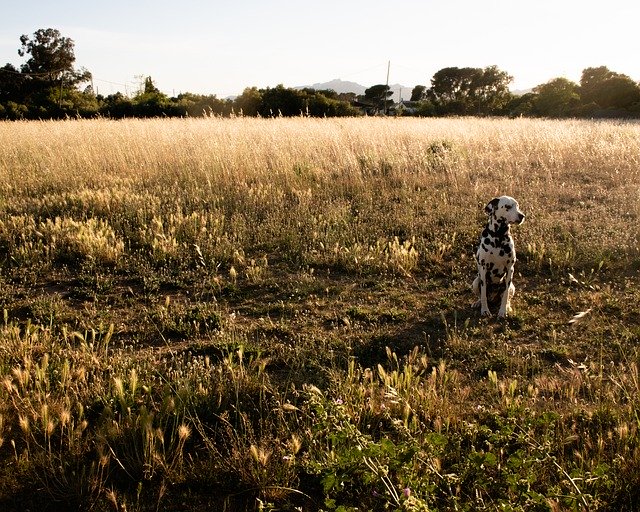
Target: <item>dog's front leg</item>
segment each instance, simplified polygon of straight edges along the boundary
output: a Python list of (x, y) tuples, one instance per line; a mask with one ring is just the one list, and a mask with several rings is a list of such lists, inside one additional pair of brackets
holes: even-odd
[(480, 264), (478, 267), (478, 271), (480, 294), (481, 316), (490, 316), (490, 312), (488, 307), (487, 294), (487, 271), (484, 265)]
[(511, 289), (513, 286), (512, 281), (514, 270), (514, 266), (512, 265), (508, 268), (505, 280), (505, 286), (504, 290), (502, 294), (501, 305), (498, 315), (501, 318), (505, 318), (510, 307), (510, 298), (513, 293)]

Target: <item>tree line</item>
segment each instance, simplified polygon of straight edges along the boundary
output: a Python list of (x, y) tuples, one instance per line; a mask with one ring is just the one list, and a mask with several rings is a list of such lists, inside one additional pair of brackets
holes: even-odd
[(281, 85), (271, 88), (247, 87), (240, 96), (232, 99), (221, 99), (213, 95), (186, 93), (171, 97), (161, 92), (149, 76), (142, 80), (138, 91), (131, 97), (118, 92), (107, 96), (96, 94), (91, 84), (91, 73), (85, 69), (75, 69), (74, 42), (55, 29), (38, 29), (32, 36), (21, 35), (18, 54), (27, 60), (18, 68), (9, 63), (0, 69), (0, 119), (43, 119), (73, 117), (125, 117), (232, 116), (236, 115), (269, 117), (302, 115), (324, 117), (385, 114), (431, 116), (461, 115), (484, 116), (581, 117), (640, 117), (640, 85), (628, 76), (610, 70), (605, 66), (584, 69), (579, 84), (564, 78), (555, 78), (518, 96), (508, 89), (513, 77), (496, 66), (481, 68), (446, 67), (436, 72), (430, 82), (430, 86), (418, 85), (413, 88), (410, 101), (397, 106), (391, 99), (392, 93), (386, 85), (378, 84), (367, 89), (363, 95), (339, 94), (332, 90), (294, 89)]

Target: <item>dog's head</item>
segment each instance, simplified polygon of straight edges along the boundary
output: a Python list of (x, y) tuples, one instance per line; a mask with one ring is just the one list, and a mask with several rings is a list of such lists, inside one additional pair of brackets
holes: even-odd
[(497, 220), (506, 222), (508, 224), (520, 224), (524, 221), (525, 216), (520, 209), (517, 201), (513, 198), (509, 196), (502, 196), (492, 199), (485, 207), (485, 212), (489, 217), (493, 217)]

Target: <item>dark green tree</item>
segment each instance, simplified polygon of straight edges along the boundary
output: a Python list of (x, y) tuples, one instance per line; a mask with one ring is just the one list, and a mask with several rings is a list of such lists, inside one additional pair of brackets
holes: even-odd
[(236, 98), (233, 103), (233, 108), (236, 114), (248, 116), (255, 116), (259, 113), (262, 102), (262, 93), (255, 86), (250, 88), (245, 88), (242, 94)]
[(592, 102), (597, 103), (596, 99), (598, 95), (598, 91), (601, 87), (602, 83), (615, 75), (605, 66), (600, 66), (598, 67), (593, 67), (585, 68), (582, 73), (580, 83), (580, 91), (582, 102), (586, 104)]
[(134, 110), (136, 116), (143, 117), (158, 117), (179, 115), (177, 106), (170, 101), (167, 95), (163, 93), (158, 89), (150, 76), (147, 76), (139, 93), (133, 98)]
[(183, 93), (170, 100), (175, 104), (175, 108), (180, 116), (198, 117), (205, 116), (216, 116), (229, 115), (231, 112), (231, 102), (219, 99), (214, 95), (201, 95), (190, 93)]
[(509, 90), (509, 85), (514, 78), (494, 65), (485, 68), (476, 74), (472, 83), (471, 95), (473, 102), (473, 107), (478, 114), (499, 114), (513, 97)]
[(7, 63), (4, 67), (0, 68), (0, 103), (5, 103), (9, 101), (22, 101), (21, 92), (25, 78), (12, 64)]
[(120, 92), (108, 96), (102, 100), (102, 104), (100, 108), (100, 114), (109, 117), (118, 119), (120, 118), (133, 117), (135, 114), (135, 108), (132, 100)]
[(161, 93), (159, 89), (158, 89), (150, 76), (147, 76), (144, 81), (143, 89), (143, 93), (146, 94), (157, 94)]
[(332, 90), (320, 90), (306, 89), (302, 91), (305, 98), (306, 112), (309, 116), (316, 117), (335, 117), (354, 116), (358, 115), (358, 111), (350, 105), (350, 103), (339, 98), (338, 94)]
[(391, 97), (393, 93), (387, 85), (383, 84), (378, 84), (366, 89), (364, 95), (365, 101), (372, 104), (379, 113), (384, 113), (392, 103)]
[(513, 78), (496, 66), (491, 66), (486, 68), (464, 68), (452, 67), (444, 68), (435, 73), (431, 81), (431, 87), (426, 93), (440, 114), (471, 115), (481, 114), (483, 115), (500, 113), (508, 103), (511, 98), (508, 87)]
[(344, 103), (351, 104), (356, 101), (357, 101), (357, 94), (353, 92), (344, 92), (342, 93), (337, 93), (335, 98)]
[(22, 116), (43, 118), (67, 115), (91, 115), (97, 111), (98, 105), (92, 90), (81, 92), (80, 88), (81, 84), (90, 80), (91, 74), (85, 69), (78, 70), (74, 69), (75, 57), (73, 40), (63, 36), (57, 29), (38, 29), (32, 36), (24, 35), (20, 37), (21, 46), (18, 50), (19, 56), (27, 58), (19, 70), (9, 63), (0, 69), (0, 102), (5, 104), (4, 112), (6, 117)]
[(640, 86), (629, 77), (625, 75), (616, 75), (603, 82), (595, 101), (603, 108), (618, 109), (628, 109), (640, 101)]
[(436, 107), (439, 113), (446, 114), (455, 114), (460, 115), (470, 113), (472, 109), (471, 104), (471, 89), (474, 78), (478, 72), (478, 68), (468, 68), (448, 67), (440, 70), (435, 73), (431, 80), (431, 86), (427, 93), (429, 98)]
[(413, 88), (411, 96), (410, 101), (420, 101), (424, 99), (426, 95), (427, 88), (423, 85), (417, 85)]
[(626, 75), (617, 73), (609, 70), (605, 65), (600, 67), (588, 68), (583, 70), (580, 83), (580, 92), (582, 101), (585, 105), (592, 103), (603, 109), (627, 109), (640, 101), (640, 88), (636, 82)]
[(75, 86), (91, 79), (91, 73), (84, 69), (74, 70), (75, 56), (74, 50), (75, 44), (73, 40), (64, 36), (56, 29), (38, 29), (32, 36), (24, 35), (20, 36), (21, 47), (18, 51), (19, 55), (24, 57), (29, 56), (28, 60), (23, 64), (21, 69), (22, 73), (30, 76), (39, 81), (45, 81), (52, 86), (62, 81), (67, 87)]
[(565, 78), (556, 78), (548, 82), (535, 87), (533, 91), (536, 95), (533, 102), (535, 114), (546, 117), (563, 117), (570, 116), (580, 103), (579, 85)]
[(299, 91), (284, 87), (281, 83), (274, 88), (268, 88), (262, 91), (262, 100), (259, 114), (264, 117), (276, 117), (281, 116), (288, 117), (302, 115), (306, 112), (306, 105), (303, 96)]
[(537, 95), (531, 91), (522, 95), (513, 95), (506, 107), (509, 117), (534, 116), (535, 114), (535, 103)]

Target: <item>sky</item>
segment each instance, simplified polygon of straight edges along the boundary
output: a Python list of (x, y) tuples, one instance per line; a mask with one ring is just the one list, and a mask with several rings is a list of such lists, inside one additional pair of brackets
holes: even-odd
[(76, 67), (89, 69), (94, 78), (94, 89), (105, 95), (120, 91), (133, 95), (145, 76), (151, 76), (158, 89), (172, 96), (184, 92), (214, 94), (221, 98), (240, 94), (247, 87), (301, 86), (338, 79), (367, 85), (385, 84), (389, 68), (389, 84), (428, 85), (435, 72), (446, 67), (483, 67), (496, 65), (514, 77), (511, 90), (525, 90), (560, 76), (578, 82), (583, 68), (602, 65), (640, 81), (640, 40), (637, 23), (640, 18), (640, 2), (636, 0), (421, 0), (399, 0), (388, 2), (357, 0), (176, 0), (112, 0), (99, 2), (71, 0), (33, 0), (20, 2), (0, 0), (0, 66), (8, 62), (18, 66), (26, 60), (18, 55), (21, 34), (31, 35), (40, 28), (55, 28), (75, 42)]

